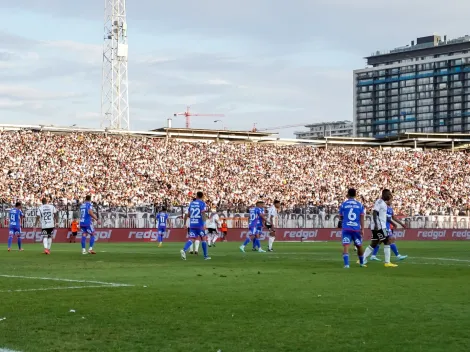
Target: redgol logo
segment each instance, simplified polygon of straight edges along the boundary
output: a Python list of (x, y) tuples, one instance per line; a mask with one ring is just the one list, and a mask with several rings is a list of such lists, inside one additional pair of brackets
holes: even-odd
[[(108, 230), (110, 231), (95, 231), (94, 235), (95, 237), (95, 241), (103, 240), (107, 240), (111, 239), (112, 234), (112, 230)], [(72, 233), (70, 230), (67, 234), (67, 238), (68, 240), (71, 236), (72, 238)], [(88, 238), (91, 236), (87, 234), (86, 237)]]
[[(21, 238), (24, 239), (28, 240), (32, 240), (35, 242), (42, 242), (42, 240), (43, 236), (41, 231), (31, 231), (27, 232), (22, 232), (21, 234)], [(54, 230), (51, 236), (54, 240), (56, 238), (57, 230)]]
[(446, 236), (446, 232), (445, 230), (443, 231), (418, 231), (418, 239), (419, 237), (424, 238), (430, 238), (435, 240), (441, 238), (445, 238)]
[[(260, 235), (260, 240), (264, 240), (269, 237), (269, 231), (263, 231)], [(240, 234), (240, 238), (243, 239), (249, 236), (249, 231), (242, 231)]]
[(470, 231), (466, 230), (462, 230), (464, 231), (453, 231), (452, 234), (452, 238), (458, 238), (470, 240)]
[(293, 239), (298, 238), (300, 239), (301, 238), (305, 239), (310, 238), (316, 238), (319, 230), (309, 231), (299, 230), (301, 231), (285, 231), (283, 237), (285, 238), (289, 238)]
[(342, 231), (340, 230), (338, 231), (331, 231), (330, 234), (330, 238), (342, 238)]
[(158, 237), (158, 232), (156, 231), (148, 231), (144, 232), (136, 231), (130, 231), (128, 237), (129, 239), (133, 238), (138, 239), (149, 239), (152, 241), (156, 241)]
[(405, 230), (395, 230), (393, 233), (395, 238), (405, 238), (406, 232)]

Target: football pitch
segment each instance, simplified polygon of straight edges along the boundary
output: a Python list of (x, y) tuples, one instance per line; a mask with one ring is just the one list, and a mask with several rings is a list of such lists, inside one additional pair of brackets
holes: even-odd
[(239, 253), (238, 243), (219, 243), (216, 248), (209, 248), (212, 261), (188, 254), (188, 261), (182, 261), (179, 254), (182, 244), (168, 243), (158, 249), (155, 243), (137, 244), (96, 244), (97, 255), (81, 255), (80, 244), (53, 244), (51, 256), (42, 255), (40, 244), (26, 245), (24, 252), (1, 250), (0, 259), (0, 351), (43, 352), (104, 351), (183, 351), (236, 352), (289, 351), (470, 351), (470, 242), (402, 242), (398, 244), (401, 253), (411, 256), (396, 268), (385, 268), (378, 262), (369, 263), (368, 268), (360, 268), (355, 263), (355, 254), (351, 252), (351, 269), (343, 269), (340, 243), (275, 243), (275, 253)]

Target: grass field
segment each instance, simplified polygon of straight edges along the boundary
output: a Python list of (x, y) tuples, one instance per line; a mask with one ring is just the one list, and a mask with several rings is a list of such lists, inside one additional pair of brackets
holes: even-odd
[(239, 253), (237, 243), (221, 243), (210, 251), (212, 262), (189, 255), (185, 263), (178, 256), (181, 244), (165, 244), (162, 249), (153, 244), (97, 244), (97, 256), (80, 255), (80, 244), (53, 244), (51, 256), (41, 255), (41, 245), (26, 245), (26, 252), (0, 253), (0, 320), (0, 344), (0, 348), (24, 352), (81, 351), (208, 351), (213, 352), (248, 351), (448, 351), (470, 351), (470, 242), (399, 242), (400, 251), (411, 256), (396, 269), (385, 269), (381, 263), (370, 263), (368, 269), (353, 265), (348, 271), (342, 268), (341, 247), (339, 243), (276, 243), (276, 253)]

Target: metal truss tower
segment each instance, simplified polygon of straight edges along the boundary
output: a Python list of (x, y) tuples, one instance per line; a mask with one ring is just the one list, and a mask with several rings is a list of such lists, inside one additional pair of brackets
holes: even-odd
[(126, 130), (130, 130), (128, 91), (128, 54), (127, 33), (126, 10), (126, 0), (105, 0), (104, 35), (103, 55), (102, 78), (101, 117), (101, 127), (111, 129)]

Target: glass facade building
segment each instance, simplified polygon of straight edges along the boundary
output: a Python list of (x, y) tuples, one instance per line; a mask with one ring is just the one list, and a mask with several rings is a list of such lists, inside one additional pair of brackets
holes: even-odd
[(395, 49), (385, 53), (378, 52), (367, 58), (368, 68), (354, 71), (354, 135), (358, 137), (371, 137), (382, 138), (407, 133), (470, 133), (470, 36), (447, 41), (438, 36), (418, 38), (416, 45), (413, 41), (410, 46)]

